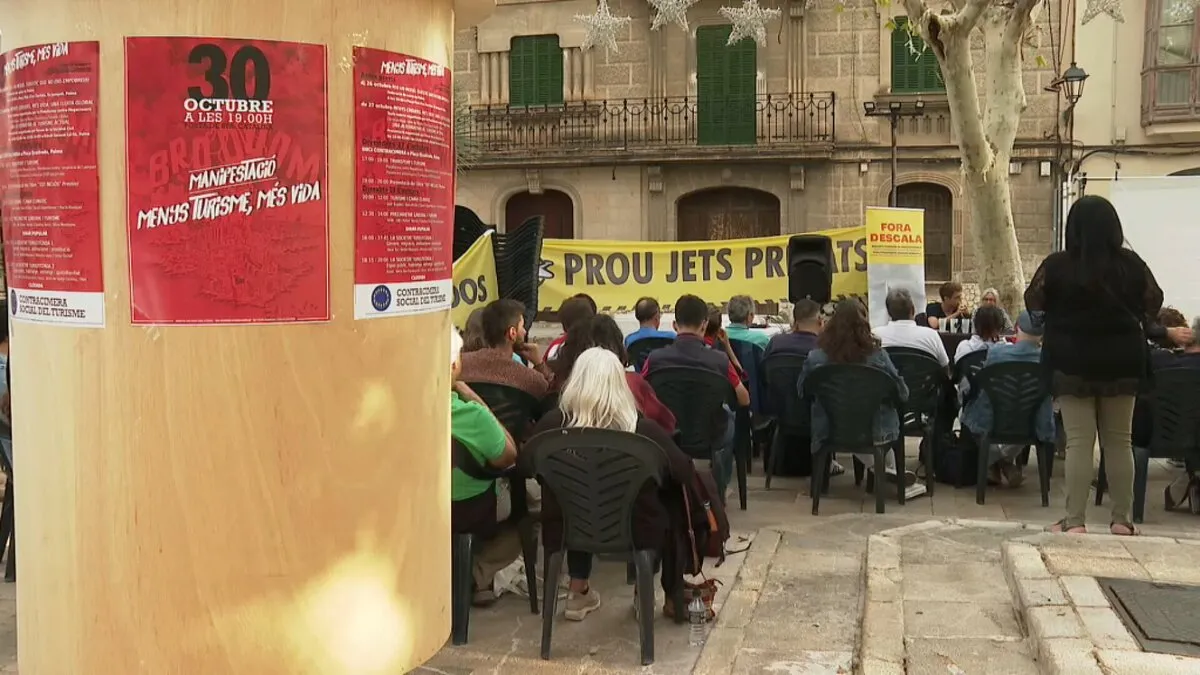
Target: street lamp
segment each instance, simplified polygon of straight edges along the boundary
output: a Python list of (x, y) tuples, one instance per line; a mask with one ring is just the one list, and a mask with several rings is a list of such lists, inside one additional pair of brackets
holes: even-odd
[(895, 207), (897, 196), (896, 186), (897, 172), (897, 132), (900, 117), (917, 117), (923, 115), (925, 106), (924, 102), (919, 99), (911, 103), (897, 100), (889, 101), (886, 106), (879, 106), (874, 100), (868, 100), (863, 102), (865, 114), (869, 117), (886, 117), (890, 120), (891, 138), (891, 160), (890, 177), (891, 187), (888, 206)]
[(1070, 66), (1064, 73), (1062, 77), (1062, 82), (1064, 93), (1070, 108), (1074, 107), (1082, 96), (1085, 81), (1090, 76), (1082, 68), (1078, 67), (1076, 63), (1072, 62)]

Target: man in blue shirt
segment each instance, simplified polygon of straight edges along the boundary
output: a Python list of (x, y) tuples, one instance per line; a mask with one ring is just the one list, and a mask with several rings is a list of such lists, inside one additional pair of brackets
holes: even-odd
[(764, 357), (776, 354), (786, 354), (800, 356), (807, 356), (809, 352), (816, 348), (818, 335), (822, 327), (821, 306), (812, 300), (802, 299), (794, 303), (792, 327), (789, 332), (778, 334), (770, 338), (764, 353)]
[(765, 350), (771, 337), (763, 330), (750, 329), (750, 325), (754, 318), (755, 303), (751, 297), (746, 295), (737, 295), (730, 298), (727, 311), (730, 323), (725, 330), (729, 339), (747, 342)]
[[(1035, 322), (1029, 311), (1022, 311), (1017, 320), (1017, 343), (1010, 345), (998, 344), (989, 349), (983, 367), (1006, 362), (1025, 362), (1038, 363), (1041, 359), (1041, 342), (1044, 328), (1040, 322)], [(980, 391), (977, 396), (964, 407), (961, 417), (962, 424), (972, 433), (978, 435), (990, 429), (992, 423), (993, 409), (986, 392)], [(1000, 446), (998, 459), (989, 451), (989, 461), (994, 461), (991, 471), (990, 481), (998, 483), (1001, 473), (1011, 487), (1018, 487), (1024, 478), (1020, 468), (1013, 459), (1020, 450), (1021, 446)], [(1047, 395), (1037, 415), (1035, 427), (1039, 441), (1051, 443), (1055, 442), (1055, 426), (1051, 398)]]
[(660, 330), (661, 316), (660, 305), (656, 299), (649, 297), (642, 297), (635, 305), (635, 316), (640, 325), (639, 329), (626, 336), (625, 341), (625, 347), (627, 348), (638, 340), (646, 338), (659, 338), (674, 339), (677, 335), (671, 331)]

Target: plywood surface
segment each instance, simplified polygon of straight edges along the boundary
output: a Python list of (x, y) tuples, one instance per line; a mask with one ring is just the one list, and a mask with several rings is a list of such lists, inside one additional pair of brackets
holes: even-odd
[[(23, 675), (236, 674), (342, 675), (404, 672), (439, 649), (449, 630), (448, 313), (375, 321), (352, 321), (353, 167), (351, 49), (359, 44), (451, 63), (451, 0), (279, 0), (253, 3), (223, 0), (0, 0), (3, 49), (57, 41), (100, 40), (102, 49), (100, 132), (104, 263), (108, 328), (88, 330), (16, 324), (12, 334), (18, 509), (20, 669)], [(229, 327), (133, 328), (129, 321), (125, 226), (123, 37), (138, 35), (189, 35), (292, 40), (329, 46), (329, 179), (333, 320), (327, 324)]]

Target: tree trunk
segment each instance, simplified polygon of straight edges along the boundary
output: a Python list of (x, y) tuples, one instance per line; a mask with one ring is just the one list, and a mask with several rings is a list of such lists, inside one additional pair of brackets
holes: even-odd
[[(1015, 6), (991, 6), (979, 0), (969, 0), (957, 13), (942, 16), (929, 10), (923, 0), (903, 0), (908, 16), (921, 18), (913, 24), (937, 57), (946, 87), (952, 125), (958, 138), (967, 197), (971, 203), (971, 230), (979, 283), (999, 289), (1002, 304), (1013, 313), (1021, 306), (1025, 282), (1011, 208), (1008, 165), (1025, 101), (1022, 79), (1020, 46), (1034, 2), (1019, 0)], [(984, 107), (980, 105), (980, 91), (976, 79), (969, 36), (979, 26), (985, 38), (986, 57), (983, 86)]]

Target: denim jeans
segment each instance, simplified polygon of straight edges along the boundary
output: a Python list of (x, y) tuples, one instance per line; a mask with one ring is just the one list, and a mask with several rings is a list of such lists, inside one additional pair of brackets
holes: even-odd
[(736, 424), (734, 411), (725, 405), (724, 409), (727, 416), (727, 423), (724, 435), (719, 446), (713, 451), (712, 466), (712, 472), (719, 492), (723, 500), (727, 487), (732, 479), (734, 468), (734, 451)]

